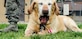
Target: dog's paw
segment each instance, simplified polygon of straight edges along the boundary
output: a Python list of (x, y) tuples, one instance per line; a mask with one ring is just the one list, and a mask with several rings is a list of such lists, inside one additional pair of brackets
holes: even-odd
[(40, 35), (44, 35), (48, 33), (46, 31), (42, 31), (37, 33)]

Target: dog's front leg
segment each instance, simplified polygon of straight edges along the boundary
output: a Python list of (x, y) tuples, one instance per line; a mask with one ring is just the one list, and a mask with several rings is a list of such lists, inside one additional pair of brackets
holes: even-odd
[(33, 32), (34, 31), (30, 29), (26, 29), (25, 32), (25, 36), (31, 36)]
[(43, 30), (37, 33), (40, 35), (44, 35), (48, 34), (47, 30)]
[(33, 26), (28, 24), (28, 25), (25, 31), (25, 36), (31, 36), (33, 34), (34, 30)]
[(29, 25), (31, 26), (28, 25), (25, 31), (25, 36), (30, 36), (38, 33), (39, 31), (39, 26), (37, 25)]

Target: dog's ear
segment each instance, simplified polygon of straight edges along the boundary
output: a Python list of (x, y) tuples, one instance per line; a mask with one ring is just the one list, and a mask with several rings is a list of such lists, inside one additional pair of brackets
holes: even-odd
[(33, 10), (35, 7), (36, 2), (32, 2), (28, 9), (28, 14), (31, 14)]
[(54, 2), (54, 7), (53, 5), (54, 9), (54, 13), (57, 15), (59, 15), (60, 14), (59, 9), (59, 8), (56, 2)]

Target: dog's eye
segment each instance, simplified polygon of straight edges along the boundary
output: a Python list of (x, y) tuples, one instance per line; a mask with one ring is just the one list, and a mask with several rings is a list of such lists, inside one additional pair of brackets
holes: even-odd
[(51, 3), (48, 3), (48, 5), (51, 5)]
[(43, 5), (43, 3), (38, 3), (41, 5)]

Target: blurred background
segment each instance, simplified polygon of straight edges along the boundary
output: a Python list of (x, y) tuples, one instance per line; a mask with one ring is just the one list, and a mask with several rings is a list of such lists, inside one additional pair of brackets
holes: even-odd
[[(70, 17), (77, 22), (82, 22), (82, 0), (57, 0), (57, 3), (60, 10), (60, 15), (65, 15)], [(28, 22), (29, 16), (27, 10), (29, 6), (33, 0), (18, 0), (23, 11), (23, 13), (22, 11), (19, 19), (21, 20), (18, 22), (21, 22), (24, 23), (22, 22), (27, 23)], [(0, 0), (0, 23), (8, 23), (8, 20), (6, 18), (6, 14), (5, 16), (6, 10), (5, 6), (6, 4), (5, 5), (6, 0)], [(66, 12), (66, 13), (65, 14), (65, 12)]]

